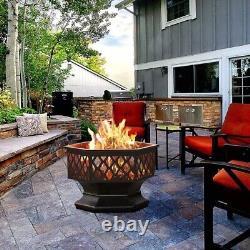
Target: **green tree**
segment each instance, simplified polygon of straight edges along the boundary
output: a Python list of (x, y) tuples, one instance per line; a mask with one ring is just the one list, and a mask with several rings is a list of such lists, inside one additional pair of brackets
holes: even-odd
[(105, 71), (104, 66), (106, 62), (105, 58), (104, 58), (100, 56), (102, 55), (98, 54), (90, 57), (84, 57), (77, 55), (73, 56), (72, 59), (77, 62), (100, 74), (106, 76), (107, 76), (106, 72)]
[(110, 5), (111, 1), (105, 0), (83, 1), (51, 1), (42, 1), (38, 4), (30, 6), (25, 12), (21, 11), (20, 16), (24, 17), (25, 22), (19, 24), (20, 28), (20, 32), (19, 36), (21, 40), (25, 40), (25, 47), (24, 56), (26, 77), (31, 88), (42, 93), (42, 100), (47, 93), (49, 93), (54, 90), (59, 89), (69, 71), (61, 69), (61, 63), (66, 60), (74, 59), (83, 62), (87, 66), (100, 73), (105, 73), (102, 66), (105, 61), (100, 56), (98, 52), (90, 48), (90, 44), (97, 41), (108, 33), (109, 19), (115, 15), (109, 13), (107, 9)]
[[(36, 91), (43, 91), (44, 83), (47, 78), (47, 92), (50, 93), (61, 88), (63, 81), (69, 72), (60, 68), (63, 61), (72, 59), (80, 63), (101, 74), (105, 74), (103, 66), (105, 63), (105, 59), (101, 57), (97, 51), (88, 48), (90, 42), (79, 38), (79, 34), (75, 34), (71, 31), (67, 33), (61, 34), (61, 31), (53, 31), (53, 16), (49, 16), (47, 12), (42, 13), (36, 6), (35, 8), (30, 9), (27, 15), (28, 19), (25, 26), (25, 34), (26, 38), (25, 51), (25, 60), (26, 76), (31, 88)], [(57, 43), (55, 48), (53, 50), (53, 56), (50, 65), (50, 77), (47, 77), (49, 60), (51, 59), (51, 54), (52, 46)], [(58, 41), (58, 36), (61, 39)], [(21, 29), (22, 25), (20, 25)]]
[(48, 80), (50, 76), (50, 68), (52, 63), (53, 57), (56, 47), (61, 45), (70, 44), (70, 52), (68, 52), (68, 59), (72, 57), (71, 53), (79, 53), (81, 56), (88, 57), (97, 55), (97, 52), (89, 48), (90, 44), (97, 41), (103, 37), (104, 35), (108, 33), (108, 27), (110, 23), (109, 19), (114, 16), (107, 11), (111, 4), (112, 0), (96, 0), (90, 1), (68, 0), (50, 0), (52, 7), (60, 11), (61, 15), (56, 25), (59, 32), (56, 39), (52, 45), (48, 67), (47, 81), (46, 79), (45, 83), (44, 90), (47, 91), (47, 86)]
[(48, 64), (50, 59), (51, 47), (54, 42), (57, 38), (59, 32), (52, 32), (52, 20), (50, 16), (46, 15), (46, 13), (41, 14), (38, 8), (34, 7), (35, 8), (29, 10), (27, 17), (29, 18), (26, 24), (25, 33), (26, 38), (25, 41), (25, 52), (24, 56), (25, 64), (25, 75), (31, 90), (37, 92), (42, 93), (44, 88), (44, 83), (47, 79), (47, 87), (46, 91), (50, 93), (61, 88), (63, 81), (68, 73), (67, 70), (63, 70), (61, 67), (62, 62), (67, 58), (67, 55), (64, 48), (58, 45), (56, 49), (53, 54), (53, 60), (50, 66), (50, 72), (51, 74), (49, 78), (47, 77), (48, 69)]

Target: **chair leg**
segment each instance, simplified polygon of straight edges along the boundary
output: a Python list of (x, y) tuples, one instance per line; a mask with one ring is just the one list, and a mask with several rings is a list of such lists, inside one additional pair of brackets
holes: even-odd
[(204, 171), (204, 248), (205, 250), (209, 250), (214, 249), (213, 234), (213, 206), (211, 190), (211, 178), (210, 173), (209, 173), (207, 168), (205, 168)]
[(180, 133), (180, 152), (181, 158), (180, 156), (181, 164), (181, 174), (185, 175), (185, 170), (186, 158), (185, 143), (185, 129), (182, 129)]
[(205, 250), (209, 250), (213, 249), (214, 242), (213, 241), (213, 207), (209, 205), (205, 206), (204, 207), (204, 248)]
[(227, 211), (227, 217), (229, 220), (233, 220), (233, 213), (231, 211)]
[(146, 143), (150, 143), (150, 124), (147, 124), (145, 127), (145, 141)]

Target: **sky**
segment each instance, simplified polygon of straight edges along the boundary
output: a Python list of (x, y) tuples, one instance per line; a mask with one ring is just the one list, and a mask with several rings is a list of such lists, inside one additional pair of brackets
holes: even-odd
[(134, 86), (134, 55), (133, 32), (133, 15), (127, 11), (123, 10), (118, 11), (114, 6), (122, 0), (114, 0), (110, 9), (113, 12), (117, 13), (117, 16), (111, 20), (110, 32), (102, 39), (98, 43), (93, 44), (93, 48), (99, 51), (106, 60), (105, 70), (109, 78), (123, 85), (129, 89)]

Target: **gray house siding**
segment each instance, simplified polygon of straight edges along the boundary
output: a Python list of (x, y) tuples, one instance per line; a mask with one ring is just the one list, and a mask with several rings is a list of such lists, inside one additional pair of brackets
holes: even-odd
[(168, 83), (168, 74), (163, 74), (161, 68), (155, 68), (153, 69), (141, 70), (137, 71), (136, 78), (136, 82), (139, 83), (144, 83), (144, 89), (143, 94), (159, 98), (163, 98), (167, 97), (168, 93), (168, 87), (167, 89)]
[(135, 2), (136, 7), (138, 10), (138, 15), (136, 19), (136, 31), (137, 29), (136, 42), (137, 54), (135, 58), (137, 64), (178, 57), (185, 56), (226, 48), (243, 45), (250, 43), (250, 10), (250, 0), (196, 0), (196, 11), (197, 19), (186, 21), (166, 28), (162, 31), (161, 24), (161, 0), (146, 0)]

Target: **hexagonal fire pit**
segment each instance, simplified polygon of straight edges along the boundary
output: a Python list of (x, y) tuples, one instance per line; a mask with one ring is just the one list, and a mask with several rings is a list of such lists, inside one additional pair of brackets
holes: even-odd
[(141, 195), (140, 187), (146, 179), (154, 175), (156, 162), (157, 146), (158, 145), (140, 142), (136, 142), (136, 148), (132, 149), (108, 149), (103, 150), (89, 149), (89, 142), (83, 142), (67, 146), (68, 176), (71, 179), (77, 180), (82, 186), (84, 190), (82, 198), (75, 203), (76, 208), (94, 212), (118, 212), (135, 211), (147, 206), (149, 201)]

